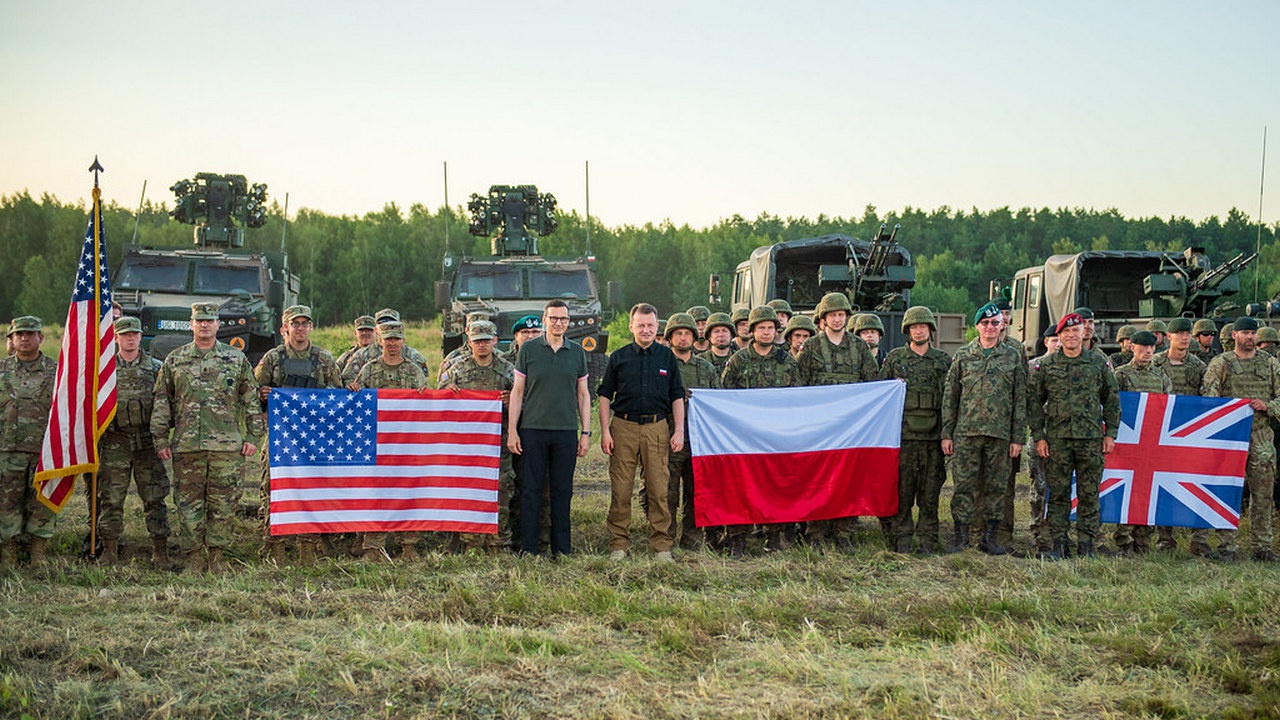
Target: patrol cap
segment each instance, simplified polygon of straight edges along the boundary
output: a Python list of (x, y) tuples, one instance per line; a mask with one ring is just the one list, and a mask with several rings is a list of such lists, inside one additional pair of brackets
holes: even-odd
[(1095, 315), (1091, 309), (1085, 306), (1079, 306), (1072, 313), (1080, 316), (1082, 320), (1094, 319)]
[(981, 320), (996, 317), (1000, 317), (1000, 310), (993, 301), (988, 303), (980, 307), (974, 315), (974, 324), (978, 324)]
[(379, 324), (377, 329), (380, 337), (384, 338), (404, 338), (404, 325), (397, 321), (389, 321)]
[(372, 315), (363, 315), (356, 318), (355, 317), (354, 326), (356, 330), (376, 329), (376, 323)]
[(1183, 317), (1178, 317), (1173, 319), (1167, 324), (1167, 333), (1191, 332), (1193, 325), (1190, 319)]
[(10, 336), (18, 332), (42, 332), (43, 323), (39, 317), (33, 316), (20, 316), (12, 320), (7, 335)]
[(1236, 319), (1233, 325), (1233, 331), (1256, 331), (1259, 327), (1257, 322), (1253, 317), (1244, 316)]
[(729, 314), (721, 312), (717, 312), (711, 314), (708, 318), (704, 331), (709, 336), (712, 329), (716, 327), (722, 326), (726, 328), (733, 334), (735, 328), (734, 324)]
[(466, 324), (469, 325), (478, 321), (489, 321), (492, 317), (491, 313), (487, 311), (482, 310), (480, 311), (473, 311), (466, 314)]
[(487, 320), (478, 320), (469, 325), (467, 331), (468, 338), (473, 341), (480, 340), (489, 340), (496, 339), (497, 333), (497, 328), (493, 323)]
[(127, 333), (142, 332), (140, 320), (136, 317), (128, 316), (124, 316), (114, 321), (113, 328), (116, 335)]
[(696, 336), (697, 331), (695, 321), (692, 315), (688, 313), (673, 313), (667, 320), (665, 325), (663, 337), (669, 339), (675, 330), (682, 329), (688, 330)]
[(784, 299), (779, 298), (768, 301), (766, 304), (777, 312), (784, 312), (790, 314), (793, 312), (789, 303), (789, 302)]
[(512, 335), (522, 330), (543, 330), (543, 324), (541, 318), (537, 315), (533, 314), (529, 314), (518, 319), (512, 326)]
[(688, 308), (686, 311), (695, 321), (707, 321), (711, 313), (708, 307), (699, 305)]
[(1165, 322), (1159, 319), (1152, 319), (1147, 323), (1146, 330), (1153, 333), (1169, 333), (1168, 327)]
[(203, 302), (192, 304), (191, 308), (192, 312), (191, 320), (217, 320), (219, 307), (217, 303), (212, 303)]
[(376, 324), (381, 324), (385, 322), (400, 322), (400, 314), (396, 310), (389, 308), (385, 308), (376, 312), (374, 316)]
[(311, 307), (303, 305), (295, 305), (287, 308), (283, 311), (282, 318), (282, 322), (286, 324), (290, 323), (293, 319), (301, 317), (311, 321), (312, 318)]
[(1206, 334), (1211, 335), (1215, 335), (1218, 333), (1218, 329), (1216, 325), (1212, 320), (1206, 319), (1200, 319), (1195, 322), (1193, 329), (1193, 333), (1197, 335), (1202, 335)]
[(1084, 319), (1077, 313), (1072, 312), (1061, 318), (1056, 328), (1059, 334), (1065, 329), (1072, 327), (1081, 326), (1084, 324)]
[(1146, 330), (1141, 330), (1134, 333), (1131, 339), (1131, 343), (1136, 345), (1149, 346), (1153, 347), (1157, 344), (1157, 340), (1154, 334)]

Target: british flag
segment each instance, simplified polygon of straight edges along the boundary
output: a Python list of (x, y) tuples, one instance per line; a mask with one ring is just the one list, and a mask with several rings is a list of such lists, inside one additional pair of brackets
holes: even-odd
[(1246, 399), (1121, 392), (1121, 419), (1114, 451), (1108, 455), (1099, 489), (1101, 520), (1105, 523), (1226, 529), (1235, 529), (1239, 526), (1243, 484), (1252, 427), (1253, 411)]

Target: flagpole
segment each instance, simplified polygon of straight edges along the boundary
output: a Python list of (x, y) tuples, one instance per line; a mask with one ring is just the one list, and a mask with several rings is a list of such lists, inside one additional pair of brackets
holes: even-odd
[[(99, 185), (99, 173), (104, 171), (95, 155), (94, 164), (88, 169), (94, 174), (94, 186), (92, 191), (95, 258), (95, 275), (101, 265), (97, 253), (101, 246), (101, 193)], [(98, 474), (96, 470), (90, 473), (90, 532), (88, 554), (90, 559), (97, 560), (98, 502)], [(100, 319), (95, 311), (91, 336), (96, 341)], [(100, 292), (101, 282), (96, 282), (95, 294)], [(93, 373), (95, 387), (97, 383), (97, 372)], [(100, 297), (95, 305), (100, 307)], [(93, 397), (97, 397), (96, 386)]]

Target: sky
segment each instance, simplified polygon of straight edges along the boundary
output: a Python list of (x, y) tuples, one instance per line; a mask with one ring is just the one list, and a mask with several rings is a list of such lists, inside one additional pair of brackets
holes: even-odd
[(171, 204), (170, 184), (199, 172), (237, 173), (268, 184), (272, 199), (333, 214), (363, 214), (387, 205), (443, 207), (446, 194), (455, 208), (493, 184), (532, 184), (557, 196), (562, 211), (586, 212), (588, 163), (591, 214), (610, 226), (669, 221), (703, 228), (734, 215), (861, 217), (864, 209), (1114, 208), (1129, 217), (1222, 217), (1235, 206), (1257, 221), (1265, 127), (1270, 147), (1262, 219), (1280, 222), (1275, 156), (1280, 155), (1280, 1), (913, 2), (595, 1), (309, 2), (214, 0), (200, 3), (0, 0), (0, 195), (49, 193), (67, 202), (89, 197), (93, 156), (104, 165), (103, 196), (128, 208), (137, 206), (145, 180), (147, 200)]

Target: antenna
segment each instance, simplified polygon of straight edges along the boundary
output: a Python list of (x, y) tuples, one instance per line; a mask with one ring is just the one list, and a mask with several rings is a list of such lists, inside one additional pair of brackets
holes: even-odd
[[(1264, 125), (1263, 143), (1262, 146), (1262, 158), (1260, 180), (1259, 205), (1257, 220), (1257, 231), (1255, 247), (1255, 252), (1260, 257), (1261, 238), (1263, 218), (1263, 200), (1265, 184), (1265, 174), (1267, 129)], [(1255, 277), (1254, 300), (1256, 303), (1259, 299), (1259, 280), (1261, 265), (1261, 261), (1255, 267)]]
[(288, 216), (288, 208), (289, 194), (287, 191), (286, 193), (283, 212), (284, 212), (283, 220), (282, 235), (280, 250), (282, 253), (285, 252), (285, 243), (287, 234)]
[(443, 168), (444, 190), (445, 210), (446, 214), (445, 221), (445, 230), (444, 247), (446, 256), (449, 250), (449, 229), (451, 217), (451, 210), (448, 198), (448, 184), (447, 161), (443, 161)]
[(586, 205), (586, 255), (591, 256), (591, 226), (590, 203), (589, 178), (589, 161), (584, 161), (585, 169)]
[(147, 181), (144, 179), (138, 210), (135, 216), (135, 224), (132, 237), (131, 244), (136, 246), (137, 244), (140, 216), (144, 205)]

